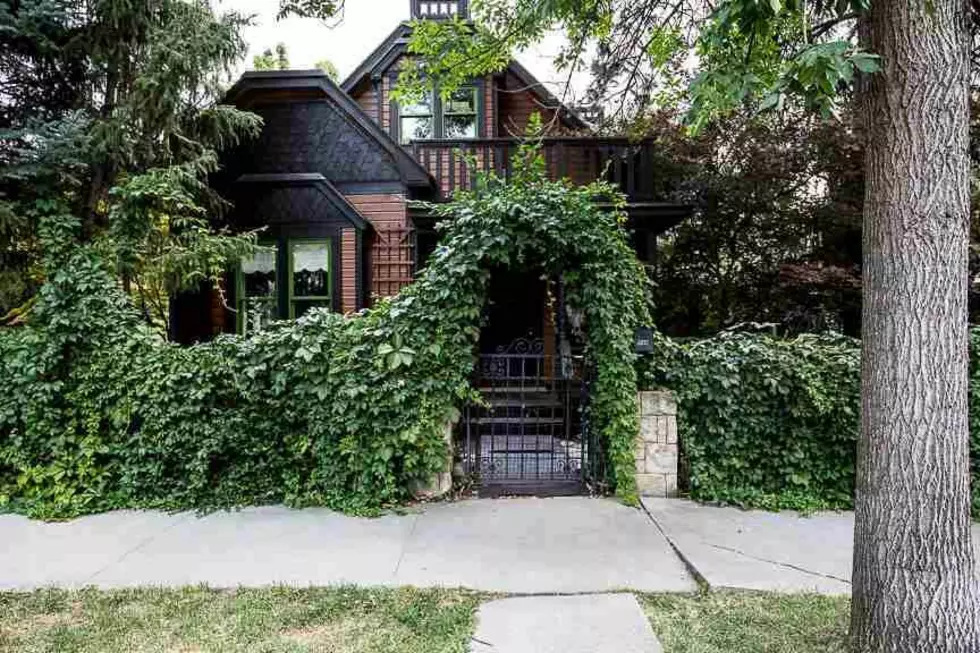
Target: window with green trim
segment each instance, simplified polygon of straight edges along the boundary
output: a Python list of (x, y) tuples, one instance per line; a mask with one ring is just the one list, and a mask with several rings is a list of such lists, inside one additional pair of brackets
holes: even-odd
[(457, 88), (445, 99), (437, 97), (430, 91), (417, 102), (400, 106), (398, 110), (398, 133), (401, 144), (407, 144), (414, 140), (423, 140), (435, 138), (459, 139), (474, 138), (478, 136), (479, 95), (477, 86), (468, 85)]
[(311, 308), (319, 305), (331, 309), (333, 281), (331, 270), (331, 239), (319, 239), (317, 240), (290, 240), (288, 244), (288, 309), (290, 318), (298, 318)]
[(237, 299), (238, 329), (240, 333), (254, 333), (263, 329), (278, 316), (279, 283), (277, 269), (278, 247), (274, 245), (260, 245), (251, 258), (242, 261), (237, 278)]

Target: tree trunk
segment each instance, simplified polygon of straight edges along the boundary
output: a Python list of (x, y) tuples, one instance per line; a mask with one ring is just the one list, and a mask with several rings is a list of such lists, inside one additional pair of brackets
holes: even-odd
[(872, 51), (882, 56), (883, 71), (872, 75), (865, 88), (864, 114), (867, 122), (862, 379), (862, 424), (858, 455), (851, 642), (858, 652), (980, 652), (980, 596), (970, 538), (969, 443), (967, 405), (968, 358), (967, 309), (970, 164), (968, 154), (968, 90), (969, 56), (966, 0), (875, 0), (864, 27)]

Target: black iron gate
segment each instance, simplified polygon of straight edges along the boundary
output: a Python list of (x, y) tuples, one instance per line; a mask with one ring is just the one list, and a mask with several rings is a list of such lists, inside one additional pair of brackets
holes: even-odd
[(588, 436), (587, 375), (581, 356), (544, 354), (542, 341), (520, 339), (490, 354), (481, 354), (474, 384), (481, 394), (481, 403), (468, 406), (461, 422), (460, 459), (466, 474), (475, 481), (481, 494), (530, 494), (553, 495), (582, 493), (597, 473), (598, 452)]

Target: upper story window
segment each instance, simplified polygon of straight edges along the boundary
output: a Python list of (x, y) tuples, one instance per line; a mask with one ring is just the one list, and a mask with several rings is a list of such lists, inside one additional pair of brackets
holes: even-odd
[(400, 143), (406, 144), (413, 140), (422, 140), (435, 138), (458, 139), (478, 137), (478, 88), (474, 86), (463, 86), (453, 91), (447, 99), (434, 97), (431, 91), (417, 103), (400, 107), (398, 126)]
[(435, 116), (432, 92), (430, 91), (415, 104), (401, 106), (400, 113), (399, 129), (402, 143), (407, 143), (412, 140), (430, 139), (435, 137)]
[(457, 88), (443, 104), (443, 112), (444, 138), (475, 138), (477, 134), (477, 88), (470, 86)]

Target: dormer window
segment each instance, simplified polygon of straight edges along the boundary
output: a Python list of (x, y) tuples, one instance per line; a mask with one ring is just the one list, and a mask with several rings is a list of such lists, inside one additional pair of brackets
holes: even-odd
[(450, 94), (448, 98), (434, 97), (430, 90), (419, 102), (398, 107), (398, 136), (401, 143), (406, 144), (414, 140), (441, 139), (466, 139), (478, 137), (479, 94), (477, 86), (467, 85), (458, 88)]

